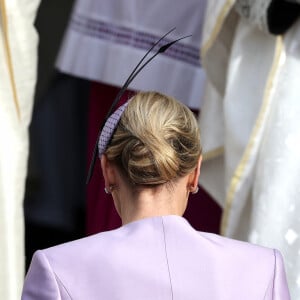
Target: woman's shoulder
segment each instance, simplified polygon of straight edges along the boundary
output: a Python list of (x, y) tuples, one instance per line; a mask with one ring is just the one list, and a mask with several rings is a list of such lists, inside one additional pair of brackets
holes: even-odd
[[(152, 218), (146, 220), (135, 222), (117, 229), (96, 234), (73, 241), (42, 250), (45, 255), (51, 259), (53, 257), (67, 257), (70, 259), (74, 256), (78, 259), (84, 252), (84, 256), (93, 257), (94, 255), (106, 257), (108, 248), (111, 253), (115, 248), (130, 247), (138, 240), (145, 239), (150, 243), (153, 236), (153, 230), (160, 229), (158, 224), (160, 223), (159, 218)], [(193, 244), (200, 253), (210, 252), (215, 254), (218, 257), (223, 257), (234, 258), (235, 260), (247, 258), (248, 261), (253, 260), (261, 260), (266, 262), (270, 262), (274, 260), (274, 256), (279, 252), (276, 250), (242, 241), (221, 236), (217, 234), (209, 233), (195, 230), (182, 218), (177, 218), (171, 217), (164, 218), (165, 222), (165, 235), (175, 236), (175, 240), (179, 239), (187, 244)], [(168, 232), (168, 221), (171, 221)]]
[(233, 257), (242, 259), (247, 258), (257, 259), (261, 257), (261, 259), (269, 258), (270, 260), (274, 259), (275, 250), (271, 248), (265, 247), (247, 242), (225, 237), (217, 234), (200, 231), (195, 230), (188, 221), (183, 218), (173, 217), (164, 217), (166, 230), (166, 235), (172, 236), (172, 240), (176, 243), (183, 242), (189, 247), (192, 245), (196, 252), (201, 253), (205, 255), (211, 253), (218, 257)]
[(281, 254), (278, 250), (272, 248), (266, 247), (260, 245), (254, 244), (244, 241), (237, 240), (225, 237), (215, 234), (203, 232), (197, 232), (203, 240), (204, 239), (208, 249), (215, 253), (215, 259), (223, 263), (232, 264), (230, 265), (235, 266), (238, 268), (244, 268), (245, 266), (256, 269), (258, 265), (266, 270), (273, 272), (274, 267), (277, 261), (283, 261)]
[[(143, 252), (163, 241), (160, 233), (164, 232), (165, 242), (169, 249), (176, 257), (189, 252), (193, 256), (206, 258), (208, 262), (209, 260), (218, 262), (220, 266), (241, 268), (246, 265), (254, 268), (259, 264), (272, 272), (276, 259), (281, 259), (281, 255), (277, 250), (221, 236), (216, 234), (203, 232), (194, 230), (186, 220), (173, 217), (164, 217), (163, 231), (160, 227), (160, 218), (153, 218), (132, 223), (115, 230), (104, 232), (39, 251), (46, 258), (52, 266), (66, 266), (73, 263), (88, 264), (95, 258), (99, 261), (105, 261), (112, 258), (117, 259), (124, 252)], [(180, 243), (181, 252), (177, 250)]]
[(55, 257), (60, 256), (67, 257), (71, 258), (73, 256), (77, 257), (88, 256), (92, 255), (93, 252), (100, 254), (102, 248), (107, 248), (107, 243), (116, 236), (119, 229), (108, 231), (95, 234), (75, 240), (64, 243), (51, 247), (39, 251), (48, 257)]
[(249, 242), (231, 238), (223, 236), (218, 234), (200, 231), (197, 231), (200, 236), (205, 239), (209, 242), (214, 244), (219, 247), (223, 247), (231, 251), (234, 249), (245, 251), (258, 251), (264, 253), (268, 253), (274, 249), (271, 249), (271, 248), (255, 244)]

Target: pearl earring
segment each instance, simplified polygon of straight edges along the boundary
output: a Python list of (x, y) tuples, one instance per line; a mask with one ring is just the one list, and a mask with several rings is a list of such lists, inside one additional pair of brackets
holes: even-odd
[(199, 187), (197, 185), (196, 189), (191, 193), (193, 194), (197, 194), (199, 190)]
[(108, 190), (105, 186), (104, 190), (106, 194), (111, 194), (110, 190)]
[(105, 187), (104, 190), (106, 194), (111, 194), (111, 193), (116, 186), (117, 185), (110, 185), (108, 189)]

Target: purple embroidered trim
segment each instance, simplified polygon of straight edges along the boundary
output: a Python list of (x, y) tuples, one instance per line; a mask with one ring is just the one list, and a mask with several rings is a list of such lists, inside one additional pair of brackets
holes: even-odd
[[(85, 35), (119, 44), (126, 45), (145, 50), (149, 49), (158, 39), (158, 36), (124, 27), (100, 21), (79, 15), (74, 15), (71, 20), (71, 29)], [(199, 48), (180, 43), (174, 45), (162, 54), (174, 59), (187, 63), (194, 66), (200, 66), (200, 59)], [(170, 39), (165, 39), (164, 42), (170, 42)], [(162, 43), (157, 46), (162, 46)]]
[(119, 122), (121, 117), (129, 102), (128, 100), (126, 103), (125, 103), (116, 110), (107, 120), (101, 132), (101, 133), (98, 144), (98, 152), (99, 158), (105, 152), (114, 132)]

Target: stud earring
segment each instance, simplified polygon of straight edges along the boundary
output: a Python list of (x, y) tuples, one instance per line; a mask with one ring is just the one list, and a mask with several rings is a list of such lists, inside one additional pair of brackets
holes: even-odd
[(191, 193), (193, 194), (197, 194), (199, 190), (199, 187), (197, 185), (196, 189)]
[(108, 190), (105, 186), (104, 190), (106, 194), (111, 194), (110, 190)]
[(108, 189), (105, 187), (104, 190), (106, 194), (111, 194), (111, 193), (116, 186), (117, 185), (110, 185)]

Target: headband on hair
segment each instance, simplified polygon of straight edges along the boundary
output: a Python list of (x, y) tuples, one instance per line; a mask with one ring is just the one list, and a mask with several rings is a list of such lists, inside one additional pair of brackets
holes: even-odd
[(176, 29), (174, 28), (164, 35), (149, 49), (136, 66), (120, 90), (113, 102), (100, 128), (92, 155), (92, 159), (90, 164), (86, 182), (87, 185), (92, 177), (97, 155), (98, 153), (100, 157), (104, 152), (105, 152), (114, 132), (119, 121), (128, 103), (128, 102), (119, 107), (113, 114), (111, 114), (129, 85), (142, 69), (149, 63), (159, 54), (164, 52), (170, 47), (177, 42), (185, 38), (190, 37), (190, 35), (175, 40), (167, 43), (159, 48), (147, 61), (143, 62), (150, 52), (168, 35)]
[(107, 120), (101, 132), (98, 144), (98, 152), (99, 158), (105, 152), (109, 143), (123, 113), (129, 102), (128, 100), (126, 103), (125, 103), (116, 110)]

